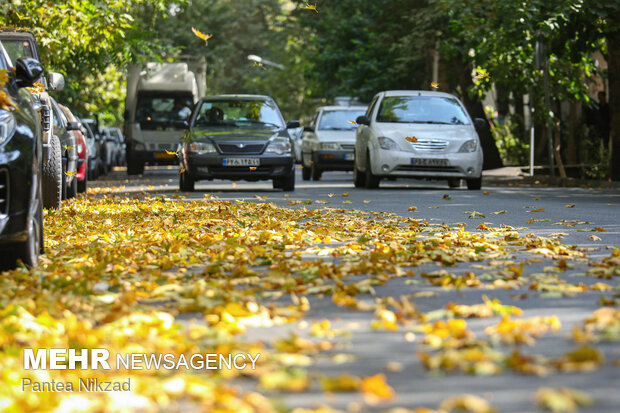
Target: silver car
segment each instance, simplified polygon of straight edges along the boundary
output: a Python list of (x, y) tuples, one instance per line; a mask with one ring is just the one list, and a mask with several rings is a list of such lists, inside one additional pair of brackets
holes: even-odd
[(374, 97), (366, 114), (357, 119), (359, 126), (356, 134), (354, 180), (356, 187), (377, 188), (381, 179), (397, 177), (447, 179), (451, 188), (460, 186), (461, 179), (465, 179), (468, 189), (480, 189), (483, 160), (483, 155), (478, 135), (471, 119), (460, 100), (451, 94), (431, 91), (384, 91)]
[(356, 124), (355, 119), (364, 114), (366, 110), (366, 106), (324, 106), (318, 108), (309, 126), (305, 126), (302, 141), (302, 176), (304, 180), (319, 180), (323, 172), (336, 170), (347, 171), (353, 171), (354, 149)]

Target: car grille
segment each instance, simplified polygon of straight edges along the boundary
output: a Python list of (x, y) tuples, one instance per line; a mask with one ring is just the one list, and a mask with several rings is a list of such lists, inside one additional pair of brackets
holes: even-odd
[(265, 146), (264, 144), (243, 144), (242, 143), (243, 147), (239, 147), (239, 144), (219, 144), (217, 145), (222, 154), (260, 154)]
[(406, 165), (402, 165), (395, 168), (396, 171), (419, 172), (454, 172), (458, 173), (461, 171), (457, 167), (451, 166), (426, 166)]
[(417, 142), (412, 144), (413, 148), (418, 151), (433, 152), (443, 151), (447, 147), (448, 143), (447, 141), (439, 140), (418, 140)]
[(342, 144), (340, 145), (343, 150), (352, 151), (354, 150), (355, 146), (354, 144)]
[(1, 169), (0, 172), (0, 216), (4, 215), (8, 215), (9, 201), (9, 175), (7, 169)]

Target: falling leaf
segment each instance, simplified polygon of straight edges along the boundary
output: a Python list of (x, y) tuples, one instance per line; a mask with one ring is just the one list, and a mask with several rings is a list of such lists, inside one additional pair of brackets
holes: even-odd
[(350, 123), (354, 125), (357, 125), (357, 122), (353, 120), (349, 120), (348, 123)]
[(253, 166), (249, 167), (249, 170), (252, 171), (256, 171), (257, 169), (257, 167)]
[[(26, 88), (33, 94), (40, 94), (44, 92), (45, 92), (45, 87), (41, 82), (37, 82), (31, 87)], [(0, 84), (2, 83), (0, 80)], [(1, 86), (0, 88), (1, 90)]]
[(483, 191), (483, 195), (488, 195), (491, 193), (488, 191)]
[(414, 136), (408, 137), (410, 136), (404, 138), (406, 139), (406, 140), (413, 143), (418, 142), (418, 139)]
[(434, 81), (432, 81), (430, 85), (433, 89), (435, 89), (439, 88), (439, 83)]
[(319, 13), (317, 9), (317, 4), (311, 5), (307, 2), (306, 1), (305, 6), (302, 6), (302, 9), (314, 11), (317, 13)]
[(166, 153), (167, 154), (171, 156), (176, 155), (178, 156), (178, 151), (171, 151), (167, 150), (165, 151)]
[(65, 175), (70, 176), (74, 176), (78, 173), (75, 171), (67, 171), (66, 170)]
[(208, 40), (213, 37), (213, 34), (205, 34), (201, 32), (193, 27), (191, 29), (194, 34), (195, 35), (201, 39), (205, 41), (205, 46), (209, 45), (208, 44)]
[(477, 73), (474, 77), (474, 79), (482, 79), (487, 78), (489, 77), (489, 73), (487, 71), (483, 70), (481, 70), (477, 69)]
[(186, 172), (186, 168), (182, 168), (179, 170), (179, 174), (182, 174)]
[(74, 148), (73, 147), (73, 146), (64, 145), (62, 146), (65, 150), (69, 151)]

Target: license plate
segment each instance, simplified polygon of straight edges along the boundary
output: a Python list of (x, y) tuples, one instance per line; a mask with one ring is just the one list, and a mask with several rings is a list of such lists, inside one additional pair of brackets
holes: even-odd
[(411, 163), (412, 165), (423, 166), (449, 166), (449, 162), (448, 159), (444, 159), (424, 158), (411, 158)]
[(169, 154), (165, 152), (159, 152), (155, 153), (155, 158), (158, 159), (168, 159), (173, 158), (177, 155), (175, 154)]
[(354, 155), (355, 157), (354, 153), (348, 153), (344, 155), (344, 160), (349, 161), (353, 161), (354, 159)]
[(223, 161), (223, 166), (259, 166), (260, 164), (260, 159), (258, 158), (224, 158)]

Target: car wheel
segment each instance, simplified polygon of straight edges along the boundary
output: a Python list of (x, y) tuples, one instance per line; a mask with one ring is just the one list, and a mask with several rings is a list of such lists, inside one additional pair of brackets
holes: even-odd
[(283, 177), (273, 178), (273, 189), (281, 189), (284, 191), (294, 191), (295, 187), (295, 174), (293, 169), (290, 173)]
[(180, 173), (179, 183), (180, 191), (185, 192), (193, 192), (195, 189), (195, 179), (187, 171), (183, 171), (185, 172)]
[(50, 157), (47, 163), (44, 163), (41, 168), (42, 172), (42, 191), (43, 207), (55, 209), (59, 209), (61, 204), (62, 188), (64, 182), (63, 177), (60, 143), (58, 137), (53, 134), (50, 140)]
[(80, 193), (85, 193), (87, 190), (88, 183), (87, 185), (87, 183), (88, 179), (86, 175), (82, 181), (77, 180), (77, 192)]
[(311, 169), (310, 167), (302, 166), (302, 179), (305, 181), (309, 181), (311, 178)]
[(448, 182), (449, 188), (460, 188), (461, 184), (461, 179), (451, 178), (453, 179), (448, 179)]
[(67, 173), (67, 162), (66, 158), (62, 158), (62, 184), (61, 188), (62, 192), (61, 197), (62, 200), (66, 200), (67, 198), (68, 177), (66, 173)]
[(37, 191), (37, 195), (34, 201), (37, 205), (35, 214), (29, 218), (27, 230), (27, 240), (21, 243), (16, 246), (16, 258), (20, 259), (26, 266), (35, 267), (38, 265), (39, 255), (43, 250), (43, 208), (41, 200), (40, 191)]
[(75, 198), (77, 195), (77, 186), (78, 182), (77, 177), (75, 174), (72, 178), (71, 182), (67, 187), (67, 197), (68, 199)]
[(311, 174), (312, 180), (317, 181), (319, 181), (320, 180), (322, 176), (322, 172), (315, 161), (313, 161), (311, 167)]
[(144, 164), (145, 163), (131, 160), (127, 162), (127, 171), (128, 175), (139, 175), (143, 173), (144, 171)]
[(474, 178), (472, 179), (467, 179), (466, 181), (468, 190), (480, 190), (481, 188), (482, 178)]
[(356, 161), (354, 164), (353, 178), (355, 187), (360, 188), (364, 187), (365, 185), (366, 177), (364, 172), (360, 171), (358, 167)]
[(375, 189), (379, 187), (380, 177), (377, 176), (372, 173), (370, 155), (371, 154), (367, 153), (367, 162), (365, 174), (365, 187), (368, 189)]

